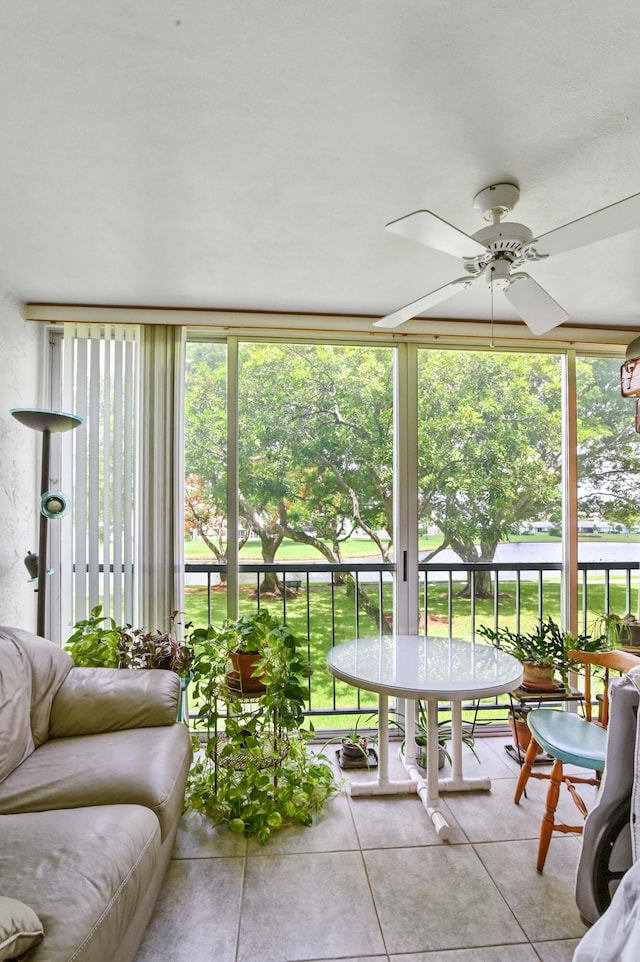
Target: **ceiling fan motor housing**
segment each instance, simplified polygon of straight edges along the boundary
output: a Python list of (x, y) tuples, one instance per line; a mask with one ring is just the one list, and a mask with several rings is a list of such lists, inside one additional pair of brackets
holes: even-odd
[[(486, 265), (502, 261), (505, 265), (507, 275), (510, 266), (519, 266), (524, 262), (523, 255), (523, 248), (532, 240), (533, 235), (530, 229), (524, 225), (510, 222), (494, 224), (475, 233), (472, 238), (487, 247), (486, 254), (464, 259), (464, 267), (470, 274), (479, 275), (485, 269)], [(500, 272), (494, 272), (494, 288), (496, 285), (497, 273), (503, 273), (502, 269)]]

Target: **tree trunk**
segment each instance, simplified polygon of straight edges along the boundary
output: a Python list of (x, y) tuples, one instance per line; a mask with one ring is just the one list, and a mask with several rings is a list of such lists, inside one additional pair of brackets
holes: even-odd
[[(481, 543), (478, 551), (478, 546), (461, 542), (455, 538), (451, 538), (449, 543), (458, 556), (466, 563), (492, 563), (498, 542), (494, 541)], [(478, 570), (473, 573), (473, 579), (476, 599), (481, 599), (485, 600), (493, 598), (494, 592), (491, 571)], [(472, 598), (472, 573), (468, 571), (465, 586), (458, 592), (458, 596), (464, 598)]]

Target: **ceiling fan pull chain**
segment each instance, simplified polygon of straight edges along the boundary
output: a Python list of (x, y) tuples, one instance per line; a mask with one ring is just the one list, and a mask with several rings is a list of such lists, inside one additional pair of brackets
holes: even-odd
[(493, 274), (495, 269), (493, 265), (490, 265), (490, 303), (491, 325), (490, 346), (493, 350), (494, 346), (494, 305)]

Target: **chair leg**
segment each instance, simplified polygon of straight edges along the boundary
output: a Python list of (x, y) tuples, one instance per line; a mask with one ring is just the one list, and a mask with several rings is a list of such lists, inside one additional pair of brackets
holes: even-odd
[(554, 762), (551, 773), (546, 799), (546, 810), (541, 823), (537, 863), (536, 868), (538, 873), (542, 873), (555, 824), (555, 813), (558, 803), (560, 788), (563, 781), (563, 762), (557, 758)]
[(532, 735), (530, 740), (520, 772), (514, 796), (514, 802), (518, 804), (523, 793), (532, 770), (533, 763), (539, 751), (539, 747)]

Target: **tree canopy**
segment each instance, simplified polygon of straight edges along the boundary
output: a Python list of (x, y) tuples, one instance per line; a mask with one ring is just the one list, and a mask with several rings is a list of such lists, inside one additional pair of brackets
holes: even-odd
[[(393, 437), (393, 351), (388, 348), (301, 344), (245, 343), (239, 350), (239, 501), (244, 533), (260, 537), (264, 561), (273, 561), (284, 536), (307, 544), (329, 561), (341, 561), (341, 544), (355, 532), (367, 534), (386, 561), (392, 549)], [(418, 458), (421, 526), (436, 527), (442, 534), (441, 547), (451, 546), (464, 561), (492, 560), (497, 545), (526, 522), (559, 515), (561, 444), (560, 359), (554, 355), (426, 350), (420, 352)], [(580, 475), (583, 511), (629, 523), (638, 518), (637, 482), (640, 453), (628, 400), (620, 399), (610, 361), (584, 359), (579, 362)], [(186, 523), (201, 535), (218, 560), (225, 559), (226, 423), (226, 355), (224, 345), (191, 344), (188, 353), (186, 404)]]

